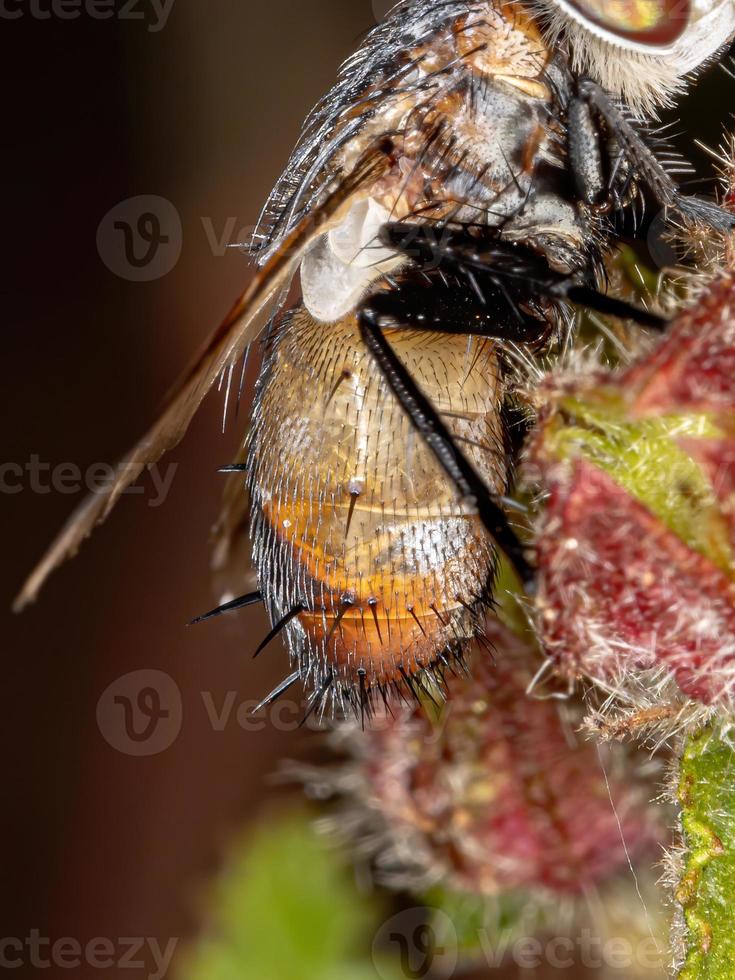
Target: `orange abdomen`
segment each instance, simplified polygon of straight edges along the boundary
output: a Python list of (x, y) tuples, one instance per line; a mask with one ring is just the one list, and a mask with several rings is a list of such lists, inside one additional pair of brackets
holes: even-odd
[[(249, 449), (255, 558), (261, 590), (274, 620), (299, 604), (305, 607), (286, 628), (290, 651), (309, 686), (319, 686), (331, 671), (340, 692), (351, 692), (358, 682), (368, 690), (403, 683), (407, 677), (448, 664), (476, 631), (475, 614), (491, 583), (495, 557), (493, 544), (476, 516), (463, 506), (439, 465), (412, 426), (361, 343), (354, 315), (334, 324), (318, 323), (301, 307), (284, 322), (272, 344), (256, 398)], [(449, 429), (464, 441), (461, 447), (491, 488), (501, 493), (505, 490), (506, 468), (497, 355), (493, 342), (479, 338), (441, 336), (409, 330), (390, 330), (389, 340), (420, 386), (442, 413)]]

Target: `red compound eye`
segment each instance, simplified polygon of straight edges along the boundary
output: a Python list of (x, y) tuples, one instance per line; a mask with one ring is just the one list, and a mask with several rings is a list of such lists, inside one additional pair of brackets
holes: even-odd
[(597, 34), (629, 42), (637, 47), (661, 48), (671, 45), (683, 34), (691, 18), (692, 0), (555, 0), (556, 4), (577, 21), (591, 29)]

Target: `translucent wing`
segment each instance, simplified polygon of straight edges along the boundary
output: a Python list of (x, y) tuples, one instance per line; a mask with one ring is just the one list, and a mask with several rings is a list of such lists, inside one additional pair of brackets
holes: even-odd
[[(213, 582), (217, 601), (220, 605), (234, 597), (257, 590), (257, 577), (253, 566), (249, 534), (250, 496), (245, 483), (245, 474), (241, 471), (233, 471), (226, 476), (221, 508), (217, 522), (212, 530), (212, 562)], [(247, 451), (243, 447), (235, 461), (235, 465), (243, 465)]]
[(153, 463), (180, 441), (203, 398), (224, 369), (236, 361), (247, 345), (261, 330), (286, 290), (307, 248), (316, 237), (338, 222), (350, 206), (354, 195), (378, 179), (389, 167), (389, 158), (379, 149), (370, 148), (362, 156), (354, 169), (283, 237), (193, 364), (174, 387), (158, 420), (118, 465), (115, 478), (103, 492), (87, 497), (72, 515), (25, 583), (12, 608), (18, 611), (34, 600), (49, 574), (65, 560), (75, 554), (80, 544), (108, 515), (122, 493), (135, 481), (146, 466)]

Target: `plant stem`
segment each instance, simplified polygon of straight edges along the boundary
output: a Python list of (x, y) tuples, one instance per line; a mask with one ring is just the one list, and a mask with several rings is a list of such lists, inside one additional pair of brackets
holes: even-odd
[(687, 850), (681, 878), (675, 896), (684, 913), (686, 954), (678, 980), (731, 980), (735, 970), (735, 751), (715, 727), (709, 726), (687, 738), (682, 759), (677, 796), (681, 807), (681, 824)]

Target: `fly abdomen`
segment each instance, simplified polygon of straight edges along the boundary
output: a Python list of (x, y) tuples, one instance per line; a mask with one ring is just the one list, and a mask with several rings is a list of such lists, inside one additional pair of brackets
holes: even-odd
[[(331, 676), (338, 701), (359, 687), (368, 692), (411, 683), (420, 671), (436, 671), (461, 654), (466, 641), (478, 631), (474, 616), (492, 581), (496, 551), (472, 508), (461, 501), (386, 385), (363, 345), (354, 315), (329, 325), (317, 323), (302, 306), (282, 325), (273, 341), (255, 403), (249, 449), (255, 559), (262, 591), (274, 622), (301, 606), (285, 628), (290, 653), (305, 680), (317, 690)], [(505, 491), (506, 465), (497, 349), (491, 340), (461, 336), (442, 336), (411, 330), (390, 330), (390, 341), (488, 486), (499, 494)]]

